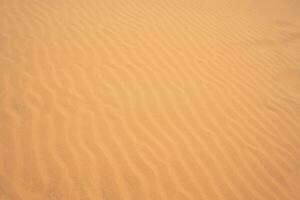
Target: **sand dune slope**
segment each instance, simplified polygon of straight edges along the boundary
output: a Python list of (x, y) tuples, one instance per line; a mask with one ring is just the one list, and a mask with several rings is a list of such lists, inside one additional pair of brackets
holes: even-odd
[(255, 1), (243, 0), (186, 0), (83, 0), (42, 1), (32, 0), (1, 0), (0, 7), (0, 200), (160, 200), (300, 200), (300, 5), (296, 0)]

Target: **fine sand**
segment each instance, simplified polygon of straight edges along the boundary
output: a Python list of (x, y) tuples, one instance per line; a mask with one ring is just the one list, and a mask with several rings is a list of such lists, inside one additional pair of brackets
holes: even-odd
[(297, 0), (62, 0), (0, 0), (0, 200), (300, 200), (300, 4)]

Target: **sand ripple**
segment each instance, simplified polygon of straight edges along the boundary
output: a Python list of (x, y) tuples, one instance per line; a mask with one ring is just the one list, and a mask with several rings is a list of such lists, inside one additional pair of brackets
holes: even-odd
[(300, 50), (299, 4), (292, 0), (271, 2), (241, 0), (227, 1), (166, 0), (156, 1), (121, 0), (51, 1), (2, 0), (0, 4), (0, 111), (0, 199), (11, 200), (71, 199), (136, 200), (146, 199), (261, 200), (300, 200)]

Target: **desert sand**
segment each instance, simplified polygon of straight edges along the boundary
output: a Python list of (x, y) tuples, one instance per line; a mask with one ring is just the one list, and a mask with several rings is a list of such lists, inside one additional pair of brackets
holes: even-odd
[(185, 0), (25, 0), (0, 0), (0, 200), (300, 200), (300, 2), (295, 0)]

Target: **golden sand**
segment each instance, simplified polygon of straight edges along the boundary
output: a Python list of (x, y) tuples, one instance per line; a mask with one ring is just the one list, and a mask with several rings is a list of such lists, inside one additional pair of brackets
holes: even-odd
[(0, 200), (300, 200), (300, 2), (295, 0), (209, 0), (39, 0), (1, 0), (0, 7)]

